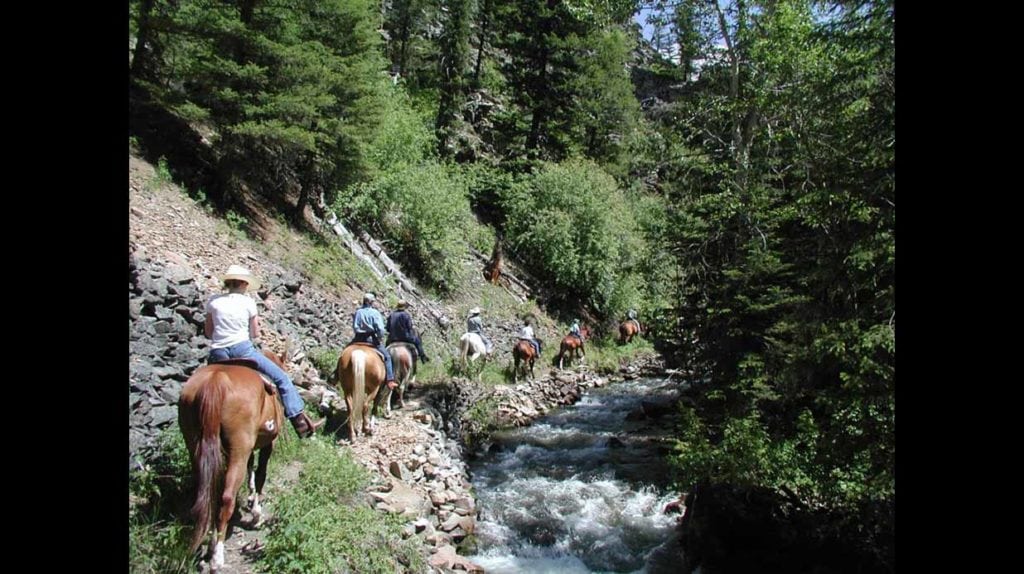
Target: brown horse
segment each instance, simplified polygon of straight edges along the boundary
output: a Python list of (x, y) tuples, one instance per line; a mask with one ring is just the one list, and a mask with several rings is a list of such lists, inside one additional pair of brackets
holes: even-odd
[(503, 260), (503, 253), (501, 243), (503, 239), (499, 236), (496, 240), (491, 257), (484, 269), (484, 278), (491, 283), (497, 285), (502, 272)]
[(533, 345), (528, 341), (523, 339), (519, 339), (513, 349), (514, 366), (513, 371), (514, 383), (518, 382), (518, 376), (520, 369), (520, 365), (522, 362), (525, 372), (525, 367), (529, 367), (528, 375), (530, 380), (534, 380), (534, 366), (537, 356)]
[(343, 390), (348, 411), (349, 439), (355, 443), (357, 423), (361, 423), (362, 432), (368, 436), (372, 435), (376, 419), (370, 415), (370, 407), (373, 405), (380, 386), (384, 383), (386, 374), (384, 362), (373, 345), (354, 343), (345, 348), (340, 357), (335, 373), (335, 384), (340, 386)]
[[(259, 463), (254, 475), (250, 479), (253, 515), (257, 526), (262, 518), (259, 498), (265, 483), (267, 467), (277, 437), (284, 420), (283, 408), (271, 385), (266, 385), (251, 361), (236, 360), (207, 365), (197, 370), (182, 387), (178, 405), (179, 424), (189, 451), (197, 490), (196, 498), (191, 510), (196, 525), (189, 550), (194, 551), (201, 543), (219, 506), (211, 548), (211, 569), (218, 569), (224, 565), (224, 542), (229, 520), (235, 510), (237, 493), (245, 477), (244, 473), (247, 467), (251, 472), (254, 449), (259, 449)], [(221, 493), (214, 493), (226, 455), (227, 467)], [(264, 350), (265, 355), (283, 369), (282, 359)]]
[(580, 329), (582, 338), (571, 334), (563, 338), (560, 345), (560, 350), (557, 357), (559, 370), (563, 369), (563, 359), (567, 357), (570, 365), (574, 358), (585, 358), (584, 338), (590, 338), (590, 332), (588, 327), (584, 327)]
[(393, 394), (397, 394), (397, 401), (396, 408), (404, 408), (404, 394), (409, 383), (415, 381), (417, 362), (415, 348), (412, 344), (403, 342), (391, 343), (387, 348), (392, 360), (395, 377), (398, 382), (398, 386), (394, 391), (386, 386), (381, 389), (377, 399), (374, 404), (374, 414), (383, 403), (385, 419), (390, 419), (391, 411), (391, 398)]
[(620, 324), (619, 331), (620, 336), (619, 341), (620, 344), (626, 344), (632, 341), (635, 336), (641, 334), (642, 330), (638, 321), (632, 319), (628, 319)]

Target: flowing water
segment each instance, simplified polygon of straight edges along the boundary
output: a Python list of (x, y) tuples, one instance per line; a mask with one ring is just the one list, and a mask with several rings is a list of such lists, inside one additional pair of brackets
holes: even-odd
[(668, 448), (662, 438), (670, 434), (669, 417), (648, 418), (640, 413), (666, 412), (677, 392), (676, 386), (657, 379), (637, 379), (590, 390), (577, 404), (559, 409), (528, 426), (496, 435), (490, 452), (470, 464), (480, 514), (476, 532), (478, 539), (477, 555), (467, 557), (493, 574), (532, 573), (663, 572), (672, 570), (652, 557), (652, 550), (672, 538), (677, 515), (663, 514), (663, 509), (678, 496), (669, 490), (669, 471), (664, 458)]

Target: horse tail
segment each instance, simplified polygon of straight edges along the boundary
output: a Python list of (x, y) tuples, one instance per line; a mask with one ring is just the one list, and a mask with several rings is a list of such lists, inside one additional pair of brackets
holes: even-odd
[(467, 359), (468, 351), (470, 344), (470, 338), (465, 336), (460, 339), (460, 359), (463, 365)]
[(196, 401), (198, 405), (201, 436), (195, 455), (197, 488), (196, 500), (190, 511), (196, 524), (189, 550), (194, 551), (202, 541), (210, 525), (217, 484), (222, 464), (221, 442), (220, 435), (221, 419), (228, 381), (226, 373), (214, 373), (196, 395)]
[(393, 360), (396, 377), (399, 381), (403, 381), (407, 375), (412, 369), (414, 361), (412, 357), (414, 354), (405, 346), (398, 347), (397, 360)]
[(353, 428), (359, 428), (363, 423), (363, 406), (365, 402), (366, 360), (366, 355), (364, 351), (356, 350), (351, 354), (351, 362), (353, 370), (353, 378), (354, 382), (353, 395), (353, 412), (348, 416), (353, 417)]

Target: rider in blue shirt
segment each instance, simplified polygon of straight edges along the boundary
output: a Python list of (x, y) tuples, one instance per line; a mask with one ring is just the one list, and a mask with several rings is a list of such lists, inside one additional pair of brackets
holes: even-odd
[(393, 389), (397, 385), (394, 379), (393, 367), (390, 355), (385, 349), (384, 342), (386, 333), (384, 319), (380, 312), (373, 307), (376, 299), (373, 293), (365, 293), (363, 299), (362, 306), (355, 313), (353, 317), (353, 329), (355, 336), (350, 344), (358, 342), (369, 343), (377, 347), (384, 360), (386, 371), (386, 384)]
[(413, 344), (417, 351), (420, 360), (425, 363), (430, 362), (423, 349), (421, 340), (413, 328), (411, 314), (407, 311), (408, 303), (404, 300), (399, 300), (396, 306), (398, 308), (388, 316), (387, 323), (387, 335), (386, 345), (390, 345), (395, 342), (405, 342)]

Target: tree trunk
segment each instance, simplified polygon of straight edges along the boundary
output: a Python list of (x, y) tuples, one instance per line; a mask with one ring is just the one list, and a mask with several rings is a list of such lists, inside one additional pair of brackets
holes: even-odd
[(402, 11), (400, 17), (401, 24), (399, 34), (398, 74), (403, 77), (405, 76), (407, 60), (410, 20), (411, 19), (409, 2), (405, 2), (400, 9)]
[(551, 47), (546, 40), (553, 25), (554, 11), (558, 4), (558, 0), (547, 0), (547, 13), (538, 27), (536, 38), (540, 49), (535, 68), (536, 76), (531, 96), (534, 100), (530, 132), (527, 139), (526, 146), (527, 150), (537, 150), (539, 146), (541, 131), (548, 113), (547, 80), (548, 75), (547, 68), (551, 55)]
[(473, 79), (473, 89), (480, 89), (480, 79), (479, 81), (482, 60), (490, 24), (491, 0), (483, 0), (480, 13), (481, 18), (479, 40), (478, 51), (474, 68)]
[(146, 77), (150, 76), (147, 69), (150, 60), (149, 53), (151, 41), (152, 29), (151, 17), (154, 3), (153, 0), (143, 0), (140, 9), (139, 24), (139, 29), (130, 70), (130, 74), (133, 78)]

